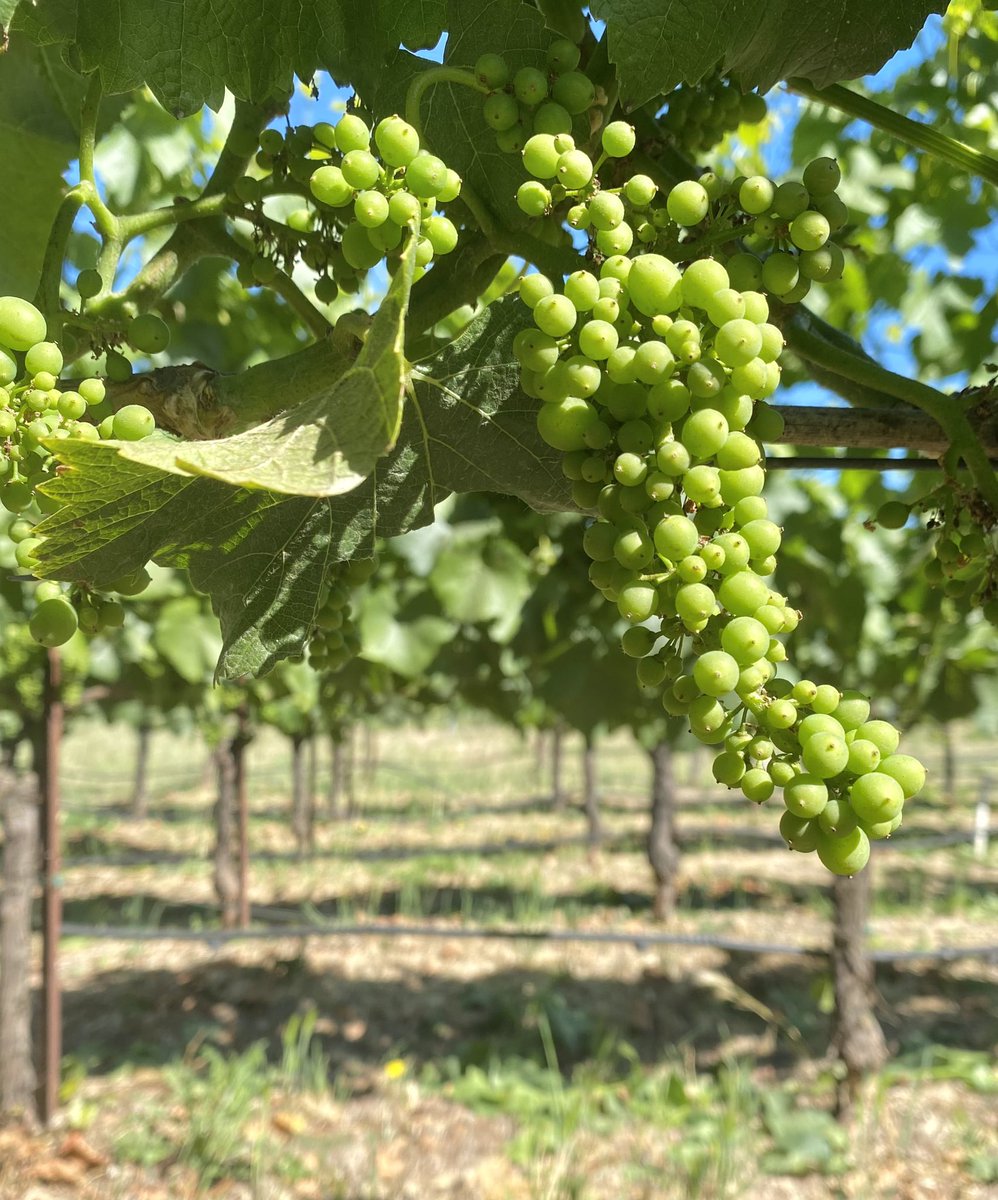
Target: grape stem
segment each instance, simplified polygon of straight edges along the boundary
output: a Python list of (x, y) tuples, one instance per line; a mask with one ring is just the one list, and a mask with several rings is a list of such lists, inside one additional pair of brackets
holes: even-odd
[(67, 245), (76, 216), (84, 201), (84, 197), (78, 188), (73, 188), (63, 198), (52, 225), (44, 253), (41, 275), (35, 298), (36, 304), (45, 317), (49, 336), (56, 341), (60, 340), (62, 317), (60, 298), (60, 286)]
[(810, 100), (827, 105), (849, 116), (858, 118), (910, 145), (998, 186), (998, 160), (955, 139), (926, 124), (917, 122), (839, 84), (819, 90), (804, 79), (795, 78), (787, 81), (787, 87), (792, 91)]
[(118, 219), (105, 203), (97, 186), (94, 163), (97, 129), (102, 92), (99, 72), (94, 72), (89, 79), (81, 111), (79, 166), (80, 172), (80, 188), (87, 206), (94, 216), (96, 227), (104, 238), (111, 239), (120, 236)]

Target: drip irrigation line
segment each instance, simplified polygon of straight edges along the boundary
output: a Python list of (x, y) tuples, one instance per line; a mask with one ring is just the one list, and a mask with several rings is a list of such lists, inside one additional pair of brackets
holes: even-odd
[[(714, 949), (743, 954), (828, 957), (828, 947), (744, 941), (707, 935), (669, 934), (655, 931), (624, 933), (585, 931), (499, 929), (416, 925), (345, 924), (333, 926), (310, 925), (286, 926), (275, 929), (207, 930), (98, 926), (64, 923), (62, 936), (125, 941), (186, 941), (218, 946), (241, 940), (276, 940), (351, 937), (407, 937), (450, 940), (477, 940), (629, 945), (640, 951), (655, 946), (683, 946)], [(940, 947), (928, 949), (884, 949), (868, 951), (868, 957), (875, 962), (893, 962), (923, 959), (950, 961), (970, 957), (998, 960), (998, 944), (980, 946)]]

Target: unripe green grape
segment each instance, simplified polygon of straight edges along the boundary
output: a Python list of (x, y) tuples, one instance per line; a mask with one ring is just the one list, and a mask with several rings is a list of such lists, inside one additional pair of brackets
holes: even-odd
[(520, 281), (519, 288), (520, 299), (531, 309), (535, 309), (540, 301), (554, 295), (554, 285), (548, 277), (539, 273), (533, 273), (523, 277)]
[[(52, 342), (43, 341), (37, 343), (30, 347), (25, 355), (24, 364), (26, 374), (33, 376), (43, 375), (53, 379), (48, 388), (55, 386), (55, 382), (63, 367), (63, 356), (59, 346)], [(43, 383), (35, 379), (35, 386), (44, 387)]]
[[(382, 252), (371, 240), (365, 227), (354, 220), (343, 231), (341, 242), (342, 251), (347, 263), (356, 270), (367, 270), (374, 266), (381, 260)], [(420, 256), (417, 250), (417, 262)]]
[(790, 237), (793, 244), (803, 251), (815, 251), (821, 248), (828, 240), (831, 232), (828, 220), (821, 214), (812, 210), (807, 210), (794, 218), (790, 225), (789, 230)]
[(40, 602), (29, 620), (29, 630), (34, 640), (51, 649), (64, 644), (69, 641), (78, 628), (78, 619), (75, 609), (67, 600), (60, 598), (52, 598)]
[[(565, 377), (571, 389), (572, 393), (586, 399), (596, 394), (602, 382), (602, 373), (596, 364), (586, 356), (576, 355), (567, 360), (564, 364)], [(624, 447), (622, 442), (622, 448), (634, 448), (629, 446)]]
[(844, 741), (845, 731), (839, 722), (833, 717), (827, 714), (819, 713), (812, 713), (803, 718), (797, 732), (799, 741), (802, 746), (812, 737), (822, 734), (829, 734)]
[(769, 633), (759, 621), (750, 616), (740, 616), (732, 619), (724, 628), (721, 635), (721, 647), (733, 657), (740, 667), (748, 667), (764, 656), (769, 645)]
[(617, 432), (617, 443), (622, 451), (628, 451), (643, 456), (652, 448), (654, 437), (651, 427), (645, 420), (636, 419), (624, 423)]
[(729, 532), (724, 532), (715, 536), (712, 544), (723, 551), (724, 559), (718, 570), (725, 576), (748, 567), (751, 554), (748, 544), (740, 534)]
[(665, 682), (667, 673), (665, 664), (659, 658), (650, 657), (639, 660), (636, 667), (636, 674), (639, 684), (646, 687), (658, 687)]
[(622, 255), (627, 253), (633, 245), (634, 236), (632, 227), (627, 222), (623, 222), (611, 230), (598, 231), (596, 237), (597, 248), (602, 255)]
[(636, 487), (645, 481), (647, 473), (647, 466), (641, 456), (632, 452), (625, 452), (617, 455), (613, 465), (613, 472), (617, 481), (624, 487)]
[(621, 640), (621, 646), (624, 653), (630, 657), (637, 658), (643, 658), (651, 653), (657, 639), (658, 635), (646, 627), (642, 626), (634, 626), (624, 631)]
[(684, 270), (682, 277), (682, 297), (684, 304), (707, 311), (717, 293), (730, 289), (729, 275), (724, 265), (713, 259), (697, 259)]
[(680, 436), (692, 458), (706, 459), (712, 456), (724, 443), (729, 433), (727, 422), (720, 413), (712, 409), (702, 409), (689, 415), (683, 423)]
[(901, 735), (889, 721), (865, 721), (856, 731), (856, 739), (864, 738), (867, 742), (871, 742), (880, 751), (880, 755), (885, 758), (893, 754), (901, 743)]
[(727, 269), (730, 280), (730, 286), (740, 291), (744, 291), (757, 289), (762, 284), (762, 262), (756, 255), (746, 252), (740, 252), (731, 256), (727, 261)]
[(617, 602), (618, 611), (623, 618), (633, 624), (639, 624), (647, 620), (654, 615), (657, 602), (657, 592), (654, 586), (643, 583), (631, 583), (620, 589)]
[(532, 307), (535, 322), (542, 331), (553, 337), (561, 337), (571, 332), (577, 322), (577, 312), (571, 301), (566, 296), (554, 294), (542, 298)]
[(340, 169), (345, 180), (350, 186), (356, 189), (369, 189), (374, 187), (378, 182), (381, 176), (381, 167), (377, 160), (369, 151), (361, 150), (351, 150), (343, 157)]
[(907, 522), (911, 513), (911, 507), (899, 501), (888, 501), (879, 508), (874, 519), (877, 524), (887, 529), (901, 529)]
[(113, 438), (113, 414), (103, 419), (97, 426), (98, 435), (103, 440), (108, 440)]
[(87, 404), (81, 395), (71, 390), (61, 394), (58, 404), (58, 410), (61, 416), (67, 420), (79, 420), (84, 416), (87, 410)]
[(82, 300), (86, 300), (96, 296), (103, 290), (103, 282), (100, 274), (95, 268), (85, 268), (79, 272), (76, 282), (77, 291)]
[(581, 450), (586, 446), (584, 433), (596, 418), (595, 410), (586, 401), (576, 397), (569, 397), (559, 403), (548, 403), (543, 405), (537, 416), (537, 427), (541, 437), (554, 448), (563, 451)]
[(357, 193), (354, 202), (354, 215), (358, 222), (366, 228), (374, 229), (380, 226), (389, 219), (389, 203), (387, 198), (379, 191), (365, 190)]
[(615, 542), (614, 551), (615, 558), (621, 565), (629, 570), (636, 571), (642, 570), (652, 562), (654, 555), (654, 548), (646, 533), (637, 529), (631, 529), (620, 533)]
[(592, 511), (596, 506), (601, 485), (582, 481), (574, 482), (571, 489), (571, 498), (576, 507), (584, 511)]
[(575, 69), (579, 64), (581, 52), (578, 46), (573, 42), (565, 38), (560, 38), (553, 41), (546, 51), (546, 62), (552, 73), (559, 75)]
[(0, 345), (15, 351), (28, 351), (36, 344), (44, 342), (46, 335), (46, 323), (43, 315), (34, 305), (16, 296), (0, 296)]
[(635, 129), (625, 121), (617, 120), (610, 123), (604, 127), (601, 136), (601, 143), (604, 151), (610, 158), (624, 158), (633, 151), (636, 141)]
[(729, 713), (716, 697), (704, 694), (700, 694), (702, 690), (693, 676), (681, 676), (673, 687), (679, 699), (687, 699), (689, 704), (688, 714), (691, 725), (698, 735), (715, 733), (724, 727), (728, 719)]
[(607, 231), (615, 229), (623, 222), (625, 214), (625, 207), (619, 196), (609, 192), (600, 192), (589, 201), (588, 210), (589, 224), (598, 231)]
[(683, 476), (683, 488), (687, 495), (695, 504), (710, 507), (715, 507), (721, 504), (719, 474), (716, 468), (706, 465), (697, 465), (690, 468)]
[[(399, 246), (402, 239), (402, 229), (389, 219), (374, 229), (368, 229), (368, 237), (372, 245), (383, 255)], [(423, 232), (426, 233), (425, 226)]]
[(112, 425), (113, 435), (116, 440), (131, 441), (141, 440), (150, 435), (155, 429), (155, 419), (153, 415), (146, 407), (136, 404), (131, 404), (123, 407), (114, 414)]
[(605, 562), (614, 558), (614, 545), (616, 538), (616, 531), (613, 526), (604, 521), (597, 521), (587, 527), (583, 534), (583, 548), (588, 557), (598, 562)]
[(716, 452), (716, 463), (721, 470), (741, 470), (755, 465), (760, 461), (761, 453), (757, 444), (754, 439), (740, 431), (737, 430), (730, 432), (724, 443)]
[(564, 152), (559, 157), (556, 169), (556, 176), (559, 182), (569, 191), (574, 191), (586, 187), (592, 179), (594, 170), (592, 161), (584, 151), (572, 149)]
[(774, 202), (776, 189), (770, 180), (762, 176), (752, 176), (743, 182), (738, 193), (739, 204), (746, 213), (755, 216), (768, 213), (772, 210)]
[[(371, 131), (365, 121), (356, 114), (346, 113), (340, 119), (334, 128), (335, 147), (343, 154), (353, 150), (368, 150), (371, 139)], [(387, 140), (390, 148), (400, 141), (405, 140), (406, 136), (404, 132), (395, 132), (404, 129), (416, 132), (399, 117), (394, 115), (380, 122), (379, 127), (392, 131)], [(387, 155), (384, 147), (375, 134), (382, 160), (393, 166), (403, 166), (404, 162), (396, 161)], [(415, 142), (418, 149), (418, 134)]]
[(694, 553), (699, 543), (699, 535), (695, 525), (690, 519), (682, 515), (673, 515), (665, 518), (656, 525), (653, 536), (655, 547), (663, 557), (674, 562)]
[[(600, 280), (611, 278), (624, 282), (629, 281), (633, 261), (625, 256), (615, 255), (605, 260), (600, 269)], [(631, 299), (633, 303), (633, 293)]]
[(810, 703), (812, 710), (818, 714), (830, 714), (836, 712), (841, 699), (841, 693), (831, 685), (823, 684), (817, 687), (815, 694)]
[(649, 176), (642, 174), (637, 174), (626, 180), (623, 186), (623, 193), (627, 201), (636, 209), (646, 209), (653, 201), (657, 193), (657, 185)]
[(868, 720), (870, 712), (870, 703), (868, 698), (857, 691), (850, 690), (841, 693), (838, 703), (834, 709), (835, 717), (847, 731), (856, 729)]
[(835, 875), (854, 875), (870, 862), (870, 841), (860, 827), (856, 828), (841, 836), (825, 833), (821, 829), (818, 835), (818, 856), (824, 866)]
[(701, 655), (694, 665), (693, 676), (704, 695), (718, 697), (734, 690), (737, 685), (740, 671), (736, 660), (729, 654), (721, 650), (713, 650)]
[(636, 350), (633, 361), (633, 369), (636, 379), (642, 384), (655, 385), (662, 381), (671, 373), (675, 366), (675, 361), (671, 352), (665, 343), (652, 340), (642, 343)]
[(818, 815), (816, 819), (819, 828), (825, 833), (840, 837), (849, 833), (857, 827), (858, 820), (848, 801), (837, 797), (830, 797), (826, 805)]
[(442, 255), (448, 254), (456, 248), (459, 239), (458, 230), (447, 217), (440, 215), (434, 215), (426, 220), (422, 226), (421, 231), (430, 242), (435, 254)]
[(706, 310), (709, 319), (715, 326), (722, 326), (728, 321), (744, 318), (746, 305), (742, 293), (730, 288), (722, 288), (715, 292), (708, 301)]
[(549, 191), (543, 184), (536, 180), (528, 180), (519, 186), (516, 196), (517, 207), (528, 216), (541, 217), (551, 203), (551, 195)]
[(676, 594), (675, 603), (677, 614), (684, 623), (696, 623), (711, 616), (715, 612), (716, 603), (714, 593), (706, 584), (689, 584), (681, 587)]
[(765, 471), (759, 465), (735, 471), (720, 470), (719, 474), (720, 492), (721, 498), (726, 505), (733, 506), (745, 497), (758, 495), (762, 491), (765, 481)]
[(721, 326), (715, 335), (714, 348), (719, 359), (729, 367), (735, 367), (745, 365), (757, 356), (762, 346), (762, 336), (757, 325), (745, 319), (734, 319)]
[(407, 190), (421, 199), (428, 199), (436, 196), (440, 189), (446, 185), (448, 169), (440, 158), (421, 150), (406, 167), (405, 182)]
[(777, 250), (762, 263), (762, 285), (771, 293), (780, 297), (788, 295), (799, 281), (800, 277), (797, 261), (793, 255)]
[(766, 721), (770, 728), (776, 731), (788, 729), (792, 727), (796, 721), (798, 715), (797, 708), (792, 699), (786, 697), (772, 701), (766, 713)]
[(765, 520), (768, 516), (768, 505), (764, 498), (760, 496), (746, 497), (735, 506), (733, 512), (734, 525), (743, 526), (754, 520)]
[(642, 254), (632, 259), (627, 278), (628, 290), (632, 304), (643, 315), (653, 317), (660, 313), (670, 313), (676, 310), (681, 302), (681, 286), (682, 276), (677, 267), (669, 259), (657, 254)]
[(533, 128), (535, 134), (546, 134), (554, 136), (566, 134), (571, 134), (573, 124), (572, 115), (560, 104), (549, 101), (540, 105), (534, 115)]
[(709, 207), (709, 198), (704, 188), (694, 180), (684, 180), (677, 184), (670, 190), (666, 203), (666, 207), (670, 217), (680, 226), (689, 227), (699, 224), (707, 214)]
[(743, 570), (725, 577), (718, 590), (718, 599), (724, 608), (733, 616), (752, 616), (756, 610), (769, 600), (769, 589), (763, 580), (750, 570)]
[(553, 135), (536, 133), (526, 141), (522, 153), (524, 167), (530, 174), (540, 179), (550, 179), (555, 177), (560, 154), (555, 147)]
[(810, 197), (807, 189), (804, 185), (795, 181), (788, 181), (779, 185), (776, 189), (773, 202), (773, 209), (782, 219), (791, 220), (806, 210), (810, 201)]
[(813, 852), (817, 847), (820, 828), (817, 823), (796, 816), (788, 811), (784, 813), (779, 822), (779, 831), (790, 849), (798, 852), (807, 853)]
[(828, 157), (821, 157), (810, 162), (804, 169), (802, 175), (802, 182), (812, 197), (826, 196), (834, 192), (841, 180), (841, 172), (835, 159)]
[(725, 750), (715, 757), (712, 764), (712, 774), (717, 783), (730, 787), (737, 786), (743, 777), (746, 769), (743, 757), (735, 751)]
[(81, 379), (77, 386), (77, 390), (87, 403), (91, 406), (102, 403), (107, 394), (103, 379)]
[(878, 771), (894, 779), (902, 788), (905, 799), (909, 799), (921, 791), (925, 784), (926, 774), (924, 766), (913, 756), (894, 753), (882, 759)]
[(437, 194), (437, 199), (439, 203), (444, 204), (450, 203), (460, 195), (462, 187), (462, 180), (459, 174), (451, 168), (447, 168), (446, 179), (443, 186)]
[(483, 105), (483, 116), (487, 124), (498, 133), (510, 129), (519, 122), (519, 108), (515, 99), (511, 96), (502, 92), (496, 92), (487, 97)]
[(540, 71), (532, 67), (523, 67), (516, 72), (513, 78), (513, 90), (518, 101), (529, 108), (533, 108), (540, 104), (548, 95), (548, 84), (546, 76)]
[(484, 53), (476, 60), (474, 72), (478, 80), (486, 86), (493, 89), (503, 87), (508, 81), (510, 77), (509, 66), (501, 56), (495, 53)]
[(518, 122), (506, 130), (498, 131), (495, 136), (496, 146), (503, 154), (517, 154), (522, 152), (529, 135), (527, 128), (522, 122)]
[(849, 756), (849, 749), (844, 739), (830, 733), (817, 733), (805, 742), (802, 753), (802, 762), (809, 773), (823, 779), (831, 778), (843, 771), (847, 765)]
[(775, 789), (773, 780), (767, 771), (759, 767), (753, 767), (746, 772), (741, 781), (742, 791), (746, 798), (758, 804), (763, 803), (771, 797)]
[(891, 820), (901, 811), (905, 797), (902, 785), (893, 777), (883, 772), (884, 763), (890, 760), (883, 760), (879, 770), (862, 775), (851, 785), (849, 796), (850, 804), (858, 819), (864, 822), (875, 823)]
[(256, 204), (261, 198), (263, 189), (261, 181), (251, 176), (243, 176), (235, 181), (232, 187), (232, 191), (236, 199), (248, 205)]
[(561, 74), (555, 81), (552, 88), (553, 99), (572, 115), (579, 115), (591, 107), (595, 98), (595, 90), (591, 81), (583, 73), (573, 70)]
[(879, 748), (871, 741), (861, 738), (857, 738), (850, 744), (849, 751), (848, 769), (855, 774), (866, 774), (876, 770), (882, 758)]
[(312, 174), (309, 181), (309, 189), (316, 200), (331, 207), (343, 207), (353, 200), (354, 190), (339, 167), (332, 165), (323, 165)]
[(682, 583), (698, 583), (703, 581), (707, 574), (707, 568), (703, 559), (697, 555), (687, 555), (676, 564), (676, 572), (679, 579)]
[(812, 819), (822, 812), (828, 802), (828, 789), (821, 776), (810, 774), (800, 774), (784, 786), (783, 799), (788, 812), (801, 819)]
[(841, 278), (845, 265), (845, 258), (841, 248), (834, 243), (828, 242), (817, 249), (802, 251), (798, 258), (801, 275), (807, 279), (817, 282), (833, 282)]
[(797, 282), (793, 288), (783, 294), (780, 298), (786, 304), (794, 304), (798, 303), (806, 297), (810, 290), (811, 286), (811, 281), (804, 277), (799, 277)]

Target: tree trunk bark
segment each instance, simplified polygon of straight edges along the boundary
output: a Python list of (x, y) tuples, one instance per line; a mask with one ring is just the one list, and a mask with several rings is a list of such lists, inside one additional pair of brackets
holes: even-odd
[(547, 760), (547, 741), (546, 732), (542, 729), (537, 729), (534, 745), (534, 773), (540, 787), (543, 786), (544, 767)]
[(17, 1115), (34, 1122), (36, 1077), (32, 1058), (31, 933), (32, 904), (38, 879), (38, 830), (39, 800), (37, 780), (33, 775), (15, 776), (5, 770), (0, 776), (0, 796), (3, 802), (3, 890), (0, 899), (0, 1116)]
[(375, 728), (367, 722), (363, 727), (363, 776), (365, 783), (369, 784), (373, 782), (379, 763), (379, 748)]
[(951, 729), (948, 724), (944, 724), (942, 728), (943, 748), (943, 786), (945, 799), (952, 804), (956, 794), (956, 783), (957, 765)]
[(348, 819), (353, 819), (357, 812), (355, 783), (356, 769), (356, 728), (350, 724), (345, 733), (343, 747), (343, 759), (342, 776), (345, 799), (345, 814)]
[(223, 927), (234, 928), (239, 920), (240, 886), (237, 847), (238, 772), (232, 741), (226, 737), (218, 746), (215, 753), (217, 788), (214, 816), (216, 839), (214, 858), (214, 885), (221, 909)]
[(833, 884), (834, 922), (832, 961), (835, 1007), (831, 1048), (845, 1066), (846, 1073), (838, 1088), (837, 1111), (843, 1120), (850, 1115), (864, 1076), (880, 1067), (887, 1058), (887, 1048), (883, 1032), (874, 1012), (874, 968), (865, 951), (865, 927), (869, 916), (872, 864), (854, 877), (835, 877)]
[(329, 785), (327, 795), (327, 812), (329, 817), (335, 819), (341, 815), (341, 804), (343, 793), (343, 750), (342, 735), (330, 733), (330, 751), (331, 757)]
[(563, 727), (559, 724), (552, 729), (550, 742), (551, 752), (552, 804), (556, 810), (564, 809), (566, 802), (566, 797), (563, 784)]
[(667, 922), (674, 917), (676, 898), (676, 879), (679, 863), (679, 851), (676, 833), (676, 788), (671, 747), (663, 740), (649, 752), (652, 766), (651, 797), (651, 818), (647, 848), (649, 861), (655, 877), (655, 889), (653, 901), (653, 916), (656, 921)]
[(299, 734), (291, 738), (291, 781), (292, 825), (298, 856), (302, 857), (314, 848), (314, 824), (308, 778), (306, 748), (306, 739)]
[(148, 811), (148, 767), (151, 739), (151, 729), (143, 724), (137, 731), (137, 743), (133, 792), (130, 801), (131, 815), (137, 819), (146, 818)]
[(239, 712), (237, 733), (232, 742), (233, 773), (237, 822), (238, 872), (238, 921), (240, 928), (248, 928), (250, 921), (249, 875), (250, 858), (249, 839), (249, 811), (246, 769), (246, 751), (252, 739), (245, 706)]
[(587, 736), (584, 743), (583, 757), (584, 808), (587, 822), (587, 843), (590, 856), (596, 855), (602, 846), (604, 834), (599, 809), (599, 796), (597, 774), (597, 758), (594, 738)]

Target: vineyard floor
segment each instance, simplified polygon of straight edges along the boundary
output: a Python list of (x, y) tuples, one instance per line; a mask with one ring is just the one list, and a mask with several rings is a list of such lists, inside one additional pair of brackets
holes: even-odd
[[(834, 1121), (835, 1078), (828, 1051), (830, 983), (821, 953), (741, 952), (702, 946), (641, 944), (641, 934), (656, 931), (643, 841), (647, 825), (648, 760), (626, 740), (611, 739), (598, 751), (604, 848), (590, 852), (580, 800), (579, 746), (566, 738), (566, 808), (553, 811), (532, 747), (490, 727), (383, 731), (356, 751), (354, 817), (325, 816), (327, 759), (320, 746), (314, 852), (298, 857), (289, 819), (287, 751), (275, 740), (252, 747), (250, 766), (253, 928), (273, 927), (274, 940), (210, 942), (220, 923), (212, 883), (211, 790), (200, 781), (203, 754), (159, 736), (154, 744), (148, 816), (132, 817), (122, 731), (83, 730), (92, 770), (66, 778), (64, 978), (65, 1106), (55, 1129), (40, 1135), (0, 1128), (0, 1196), (5, 1200), (181, 1200), (203, 1194), (222, 1200), (365, 1200), (448, 1197), (454, 1200), (832, 1200), (979, 1200), (998, 1196), (998, 846), (975, 858), (969, 843), (939, 845), (940, 836), (972, 828), (979, 775), (994, 747), (969, 742), (951, 800), (932, 789), (877, 859), (870, 947), (894, 952), (976, 946), (983, 950), (948, 963), (928, 956), (878, 963), (879, 1011), (893, 1059), (867, 1086), (848, 1127)], [(830, 943), (831, 889), (817, 861), (777, 847), (775, 813), (730, 799), (705, 780), (707, 760), (676, 754), (682, 863), (676, 915), (667, 931), (813, 952)], [(457, 928), (634, 934), (620, 943), (449, 937)], [(280, 937), (279, 923), (376, 925), (401, 935)], [(104, 940), (78, 930), (106, 925), (163, 935), (156, 940)], [(414, 925), (441, 932), (434, 939), (401, 932)]]

